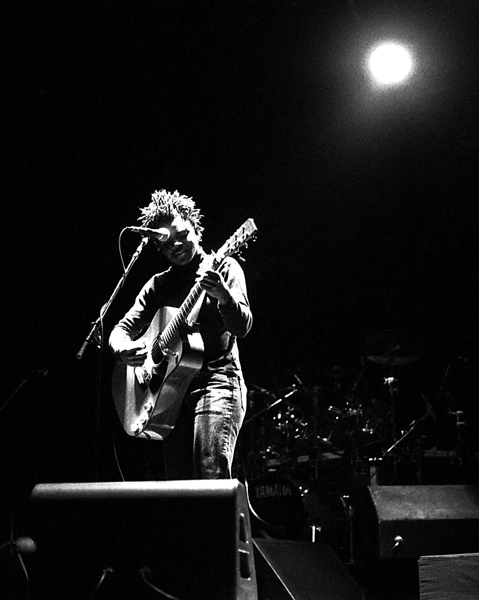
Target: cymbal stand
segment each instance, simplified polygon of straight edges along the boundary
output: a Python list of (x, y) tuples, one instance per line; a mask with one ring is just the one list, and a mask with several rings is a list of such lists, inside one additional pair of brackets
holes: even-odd
[[(390, 400), (391, 428), (391, 437), (393, 444), (383, 453), (382, 460), (393, 451), (398, 445), (401, 440), (396, 440), (397, 433), (396, 428), (396, 401), (398, 394), (397, 379), (392, 375), (384, 378), (384, 382), (388, 389)], [(397, 476), (397, 458), (395, 454), (393, 456), (393, 463), (394, 475)]]
[(464, 444), (463, 431), (466, 425), (464, 417), (464, 412), (461, 410), (450, 410), (448, 414), (451, 416), (455, 417), (456, 441), (456, 456), (457, 462), (459, 467), (462, 467), (464, 462)]
[(319, 406), (318, 399), (319, 393), (319, 389), (316, 385), (313, 389), (313, 420), (314, 418), (313, 429), (314, 443), (313, 448), (315, 449), (314, 464), (314, 480), (317, 481), (319, 480), (319, 463), (318, 465), (319, 457), (318, 443), (319, 435), (318, 421), (319, 419)]
[[(272, 409), (273, 408), (297, 392), (297, 388), (295, 386), (294, 389), (290, 391), (285, 395), (278, 398), (271, 404), (265, 407), (257, 413), (253, 415), (248, 419), (244, 421), (243, 426), (246, 425)], [(271, 394), (272, 396), (276, 398), (275, 394)]]
[[(449, 408), (447, 415), (455, 417), (456, 443), (456, 455), (458, 466), (462, 468), (465, 458), (465, 451), (463, 433), (466, 423), (464, 417), (464, 412), (461, 410), (455, 410)], [(447, 366), (440, 386), (437, 394), (440, 395), (446, 390), (447, 398), (451, 401), (451, 397), (449, 393), (446, 389), (446, 383), (453, 364), (458, 361), (467, 362), (466, 358), (459, 356), (449, 362)]]
[(397, 439), (396, 438), (396, 399), (398, 395), (397, 379), (394, 376), (386, 377), (383, 379), (385, 384), (388, 388), (389, 396), (391, 400), (391, 435), (393, 440)]
[[(328, 437), (322, 440), (331, 444), (332, 444), (332, 439), (338, 428), (343, 420), (350, 415), (350, 414), (354, 409), (355, 402), (357, 398), (357, 390), (364, 373), (364, 362), (362, 361), (361, 369), (350, 391), (346, 397), (347, 399), (342, 409), (337, 411), (335, 419)], [(316, 410), (318, 409), (317, 402), (317, 395), (315, 404)], [(335, 407), (330, 407), (329, 410), (330, 410)]]
[(420, 418), (413, 421), (408, 431), (407, 431), (397, 440), (383, 453), (382, 458), (383, 459), (388, 455), (416, 430), (419, 425), (423, 422), (429, 417), (431, 416), (431, 413), (428, 411)]

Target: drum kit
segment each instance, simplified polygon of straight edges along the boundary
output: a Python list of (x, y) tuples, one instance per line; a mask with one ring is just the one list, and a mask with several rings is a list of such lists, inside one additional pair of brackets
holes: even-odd
[[(237, 458), (239, 477), (245, 482), (253, 518), (253, 534), (261, 536), (318, 541), (330, 543), (340, 556), (347, 558), (352, 554), (352, 518), (357, 500), (368, 486), (383, 485), (410, 485), (435, 482), (425, 480), (423, 458), (431, 448), (437, 448), (437, 433), (445, 429), (438, 425), (438, 415), (447, 414), (447, 418), (463, 419), (463, 411), (439, 410), (443, 404), (451, 404), (442, 384), (438, 390), (425, 393), (417, 383), (423, 355), (421, 346), (414, 337), (388, 330), (368, 339), (356, 373), (351, 377), (347, 369), (335, 364), (324, 370), (318, 384), (305, 385), (297, 372), (291, 373), (291, 385), (273, 390), (251, 384), (248, 392), (249, 408), (238, 443)], [(461, 429), (456, 427), (447, 443), (449, 456), (459, 456), (461, 441)]]

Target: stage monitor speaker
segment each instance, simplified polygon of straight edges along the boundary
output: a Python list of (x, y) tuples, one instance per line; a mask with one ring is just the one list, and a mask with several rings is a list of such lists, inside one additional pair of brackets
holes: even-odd
[(309, 542), (254, 538), (255, 558), (259, 599), (267, 600), (361, 600), (361, 593), (359, 587), (331, 548), (325, 544)]
[(35, 542), (37, 550), (33, 565), (32, 590), (42, 599), (46, 591), (51, 598), (87, 598), (95, 594), (95, 598), (151, 598), (155, 589), (182, 600), (255, 600), (258, 596), (248, 507), (244, 486), (236, 480), (210, 481), (138, 482), (38, 484), (31, 494), (29, 524), (26, 533)]
[(479, 552), (479, 486), (463, 485), (418, 485), (416, 486), (376, 486), (368, 488), (369, 498), (356, 517), (355, 538), (362, 538), (368, 559), (418, 557), (424, 555), (434, 555)]
[(420, 600), (474, 600), (479, 597), (479, 554), (444, 555), (438, 556), (426, 556), (420, 557), (418, 565), (419, 573)]

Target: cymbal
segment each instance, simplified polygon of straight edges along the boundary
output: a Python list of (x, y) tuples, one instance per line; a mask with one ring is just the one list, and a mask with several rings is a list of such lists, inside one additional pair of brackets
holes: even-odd
[(275, 397), (275, 396), (274, 392), (253, 383), (249, 386), (248, 390), (248, 394), (251, 395), (258, 395), (271, 396)]
[(389, 355), (374, 355), (366, 356), (366, 359), (372, 362), (383, 365), (390, 366), (402, 366), (414, 363), (420, 358), (420, 354), (412, 355), (395, 355), (391, 354)]
[(402, 366), (414, 363), (421, 358), (421, 347), (416, 337), (411, 334), (394, 330), (384, 330), (378, 334), (369, 338), (366, 342), (366, 359), (375, 363), (388, 366)]

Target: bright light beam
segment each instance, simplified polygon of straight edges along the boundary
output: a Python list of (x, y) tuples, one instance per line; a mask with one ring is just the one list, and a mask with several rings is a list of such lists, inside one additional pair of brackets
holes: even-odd
[(368, 64), (371, 73), (377, 83), (385, 85), (399, 84), (405, 80), (411, 73), (413, 66), (412, 58), (407, 49), (396, 43), (389, 42), (380, 45), (371, 53)]

